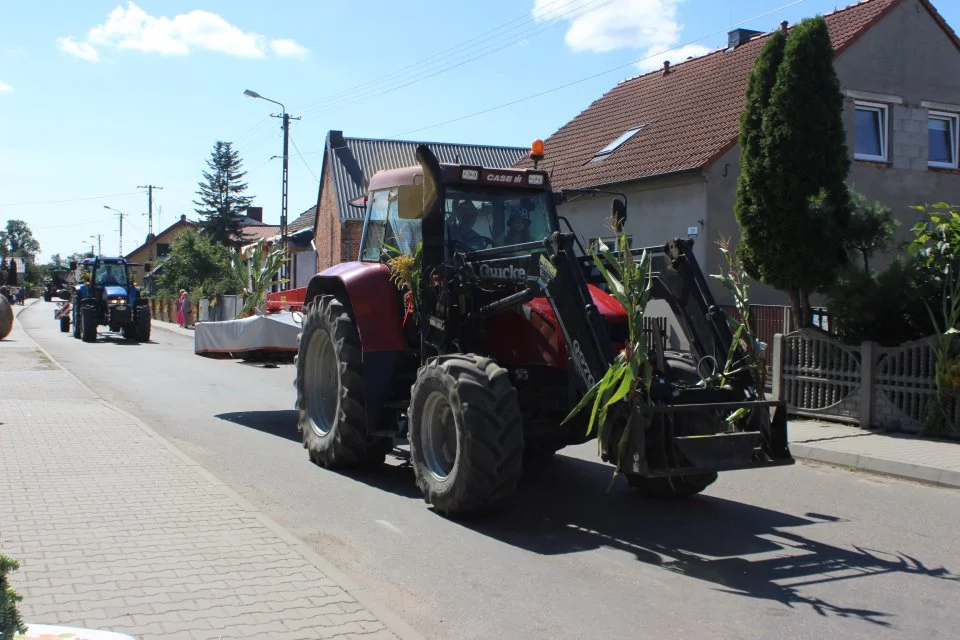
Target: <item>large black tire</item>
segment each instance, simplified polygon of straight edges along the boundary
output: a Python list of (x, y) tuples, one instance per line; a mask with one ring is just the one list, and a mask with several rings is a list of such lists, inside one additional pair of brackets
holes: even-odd
[(135, 321), (133, 325), (132, 338), (138, 342), (144, 343), (150, 341), (152, 323), (150, 311), (148, 307), (143, 307), (138, 310)]
[(516, 391), (509, 378), (508, 372), (491, 359), (471, 354), (455, 354), (432, 359), (420, 369), (411, 393), (409, 424), (410, 459), (417, 483), (425, 498), (439, 512), (449, 517), (460, 517), (487, 511), (514, 493), (522, 472), (524, 445), (521, 414)]
[(296, 364), (297, 408), (299, 412), (299, 427), (303, 436), (303, 445), (312, 461), (327, 468), (344, 468), (382, 464), (393, 447), (393, 438), (367, 436), (362, 353), (358, 333), (351, 313), (342, 303), (331, 296), (324, 296), (319, 305), (304, 316)]
[(64, 315), (60, 317), (60, 331), (63, 333), (68, 333), (70, 330), (70, 319), (69, 315)]
[(637, 488), (644, 496), (661, 499), (678, 499), (687, 498), (700, 493), (717, 480), (718, 474), (714, 472), (702, 474), (672, 477), (644, 477), (632, 475), (627, 476), (628, 484), (632, 487)]
[(97, 338), (98, 316), (98, 310), (93, 306), (85, 306), (80, 309), (81, 325), (81, 337), (84, 342), (96, 342)]
[(73, 317), (72, 319), (73, 327), (73, 336), (76, 340), (81, 338), (82, 319), (80, 313), (79, 303), (75, 301), (72, 305), (71, 313)]

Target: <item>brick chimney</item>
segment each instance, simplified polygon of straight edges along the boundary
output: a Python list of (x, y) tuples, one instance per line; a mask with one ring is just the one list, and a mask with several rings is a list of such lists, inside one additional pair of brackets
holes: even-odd
[(345, 140), (342, 131), (336, 130), (331, 130), (328, 135), (331, 148), (338, 148), (346, 146)]
[(263, 207), (253, 207), (251, 206), (247, 208), (246, 212), (246, 216), (259, 222), (262, 222), (263, 214)]
[(670, 73), (670, 64), (669, 60), (665, 60), (663, 64), (663, 75), (666, 75)]
[(788, 31), (788, 22), (784, 20), (780, 24), (781, 31), (785, 33)]

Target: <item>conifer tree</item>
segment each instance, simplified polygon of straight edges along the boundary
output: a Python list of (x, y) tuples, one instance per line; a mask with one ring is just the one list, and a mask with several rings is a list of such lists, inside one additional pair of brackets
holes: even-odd
[(195, 211), (202, 217), (198, 225), (201, 232), (217, 243), (236, 248), (245, 243), (242, 237), (242, 220), (253, 198), (243, 195), (249, 186), (242, 180), (246, 172), (242, 170), (242, 162), (237, 151), (232, 148), (232, 143), (217, 140), (207, 162), (209, 170), (203, 172), (204, 181), (198, 183), (199, 189), (196, 193), (199, 197)]

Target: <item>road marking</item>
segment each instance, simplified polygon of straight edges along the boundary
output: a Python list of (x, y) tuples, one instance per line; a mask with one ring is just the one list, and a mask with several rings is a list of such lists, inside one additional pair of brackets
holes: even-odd
[(375, 522), (397, 534), (403, 534), (402, 530), (395, 525), (387, 521), (377, 519)]

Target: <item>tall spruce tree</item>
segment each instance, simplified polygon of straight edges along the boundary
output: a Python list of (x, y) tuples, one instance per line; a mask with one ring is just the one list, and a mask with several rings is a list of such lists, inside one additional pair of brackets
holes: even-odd
[(242, 162), (237, 151), (232, 148), (232, 143), (217, 140), (207, 162), (209, 170), (203, 172), (204, 181), (197, 184), (199, 189), (196, 193), (199, 197), (199, 201), (193, 201), (197, 207), (196, 212), (202, 216), (198, 225), (201, 232), (217, 243), (236, 248), (245, 243), (242, 234), (242, 220), (253, 198), (243, 194), (249, 186), (242, 180), (246, 172), (242, 170)]
[[(741, 134), (748, 144), (741, 149), (741, 164), (747, 168), (738, 189), (736, 212), (741, 226), (744, 264), (751, 276), (788, 293), (795, 326), (808, 326), (812, 318), (808, 296), (831, 285), (848, 259), (842, 239), (849, 223), (850, 203), (845, 182), (850, 166), (842, 117), (843, 97), (833, 64), (834, 54), (825, 20), (819, 17), (801, 21), (788, 34), (766, 106), (759, 100), (760, 126), (758, 131), (756, 114), (744, 118)], [(759, 98), (769, 79), (769, 69), (761, 69), (755, 88)], [(769, 64), (772, 55), (757, 63)]]

